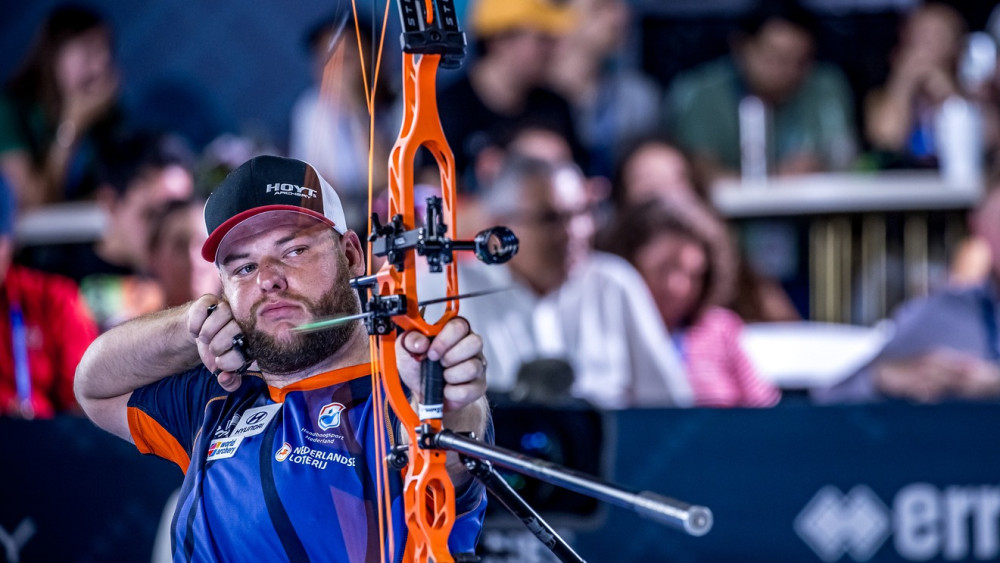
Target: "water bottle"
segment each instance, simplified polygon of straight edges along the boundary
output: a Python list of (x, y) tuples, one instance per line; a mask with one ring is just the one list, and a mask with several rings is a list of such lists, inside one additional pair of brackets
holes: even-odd
[(945, 100), (937, 111), (935, 122), (935, 143), (938, 155), (941, 178), (949, 188), (974, 190), (980, 188), (983, 178), (983, 147), (981, 114), (977, 105), (959, 96), (955, 95)]
[(763, 100), (756, 96), (746, 96), (740, 102), (738, 108), (739, 130), (741, 157), (740, 161), (741, 169), (741, 175), (744, 185), (762, 185), (766, 183), (768, 174), (768, 110)]

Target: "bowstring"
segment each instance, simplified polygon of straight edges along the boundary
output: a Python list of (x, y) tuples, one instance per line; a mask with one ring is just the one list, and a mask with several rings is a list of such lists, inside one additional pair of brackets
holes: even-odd
[[(382, 561), (395, 561), (395, 546), (393, 525), (391, 515), (392, 506), (389, 482), (388, 454), (383, 436), (388, 437), (388, 403), (384, 393), (382, 368), (379, 364), (379, 341), (375, 335), (370, 335), (371, 384), (373, 397), (373, 430), (375, 437), (377, 507), (380, 557)], [(369, 117), (368, 162), (367, 176), (368, 198), (367, 215), (368, 219), (367, 232), (372, 230), (372, 215), (374, 199), (375, 121), (375, 100), (389, 12), (389, 0), (385, 5), (381, 31), (378, 35), (377, 50), (375, 43), (375, 12), (376, 2), (372, 2), (371, 32), (369, 36), (373, 44), (368, 49), (374, 60), (370, 62), (373, 68), (370, 87), (362, 42), (356, 0), (351, 0), (352, 10), (366, 105)], [(366, 275), (373, 275), (373, 250), (370, 240), (367, 248)], [(390, 553), (386, 559), (386, 545)]]

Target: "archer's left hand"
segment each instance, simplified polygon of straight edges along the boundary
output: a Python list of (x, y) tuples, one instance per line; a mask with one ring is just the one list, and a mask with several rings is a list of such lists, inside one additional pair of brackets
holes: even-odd
[(468, 321), (461, 317), (456, 317), (445, 324), (441, 331), (433, 340), (416, 331), (409, 331), (396, 341), (396, 351), (398, 368), (401, 379), (418, 401), (421, 397), (420, 372), (420, 361), (425, 357), (431, 360), (439, 360), (442, 364), (445, 383), (444, 392), (444, 409), (445, 413), (457, 411), (475, 402), (484, 396), (486, 388), (485, 368), (486, 362), (483, 353), (483, 342), (479, 335), (471, 331)]

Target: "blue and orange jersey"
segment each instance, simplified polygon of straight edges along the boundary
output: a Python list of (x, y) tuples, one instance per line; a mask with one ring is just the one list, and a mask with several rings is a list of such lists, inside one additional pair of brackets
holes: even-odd
[[(205, 366), (170, 377), (134, 391), (129, 402), (128, 417), (131, 434), (139, 450), (174, 461), (186, 472), (172, 523), (174, 561), (380, 561), (376, 476), (377, 460), (373, 416), (383, 416), (395, 427), (395, 418), (373, 404), (368, 363), (323, 373), (280, 389), (269, 386), (260, 377), (245, 376), (241, 387), (231, 394), (223, 390)], [(486, 503), (484, 487), (474, 480), (465, 490), (457, 490), (456, 521), (449, 542), (452, 553), (473, 552), (480, 532)], [(399, 471), (389, 471), (394, 535), (390, 547), (396, 561), (402, 558), (406, 537)]]

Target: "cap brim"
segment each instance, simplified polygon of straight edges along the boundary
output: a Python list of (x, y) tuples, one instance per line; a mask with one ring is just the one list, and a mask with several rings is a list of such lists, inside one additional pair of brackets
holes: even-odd
[(206, 261), (215, 263), (219, 246), (225, 237), (231, 230), (244, 221), (259, 214), (270, 211), (289, 211), (313, 217), (331, 226), (335, 230), (343, 234), (335, 223), (321, 213), (302, 207), (290, 205), (268, 205), (253, 208), (240, 213), (230, 218), (218, 226), (208, 237), (203, 246), (201, 254)]

